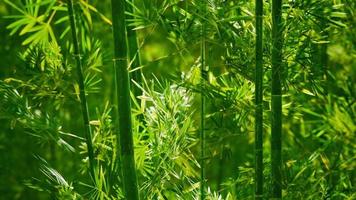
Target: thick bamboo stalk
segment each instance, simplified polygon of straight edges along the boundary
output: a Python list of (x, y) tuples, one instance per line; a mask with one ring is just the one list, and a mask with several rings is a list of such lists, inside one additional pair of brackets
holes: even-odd
[[(206, 67), (206, 33), (205, 20), (203, 17), (202, 21), (201, 34), (201, 84), (202, 88), (201, 93), (201, 116), (200, 139), (201, 161), (200, 165), (201, 165), (200, 171), (201, 181), (201, 200), (205, 200), (205, 146), (205, 106), (206, 108), (205, 101), (205, 97), (203, 93), (205, 90), (205, 84), (207, 83), (208, 79), (208, 73)], [(202, 3), (203, 9), (203, 13), (206, 13), (206, 3), (204, 0)]]
[(282, 173), (282, 157), (281, 153), (282, 147), (282, 89), (281, 85), (282, 63), (282, 58), (283, 36), (282, 34), (283, 30), (281, 11), (282, 7), (282, 0), (273, 0), (272, 3), (272, 88), (271, 111), (272, 115), (271, 128), (271, 154), (272, 176), (272, 198), (277, 199), (282, 199), (282, 183), (281, 179)]
[(255, 113), (255, 171), (255, 199), (263, 199), (263, 104), (262, 106), (263, 100), (263, 45), (262, 41), (263, 37), (263, 0), (256, 0), (255, 3), (256, 28), (256, 44), (255, 48), (256, 53), (255, 84), (255, 104), (256, 108)]
[(92, 135), (90, 126), (89, 121), (89, 114), (88, 105), (85, 92), (85, 87), (83, 73), (83, 67), (81, 59), (80, 51), (75, 18), (73, 1), (71, 0), (67, 0), (68, 12), (71, 30), (74, 49), (74, 54), (76, 61), (76, 67), (78, 79), (79, 88), (80, 92), (80, 98), (82, 114), (83, 119), (84, 123), (84, 127), (86, 143), (88, 151), (89, 165), (89, 170), (92, 177), (94, 177), (95, 173), (95, 163), (93, 149), (92, 139)]
[(135, 200), (139, 199), (137, 181), (134, 154), (131, 112), (130, 85), (130, 81), (128, 69), (129, 62), (128, 61), (128, 50), (126, 32), (125, 7), (125, 0), (112, 0), (112, 16), (113, 24), (114, 50), (114, 66), (116, 73), (116, 80), (118, 115), (119, 131), (118, 140), (120, 148), (119, 154), (121, 157), (121, 166), (123, 178), (123, 186), (125, 197), (125, 199), (131, 200)]

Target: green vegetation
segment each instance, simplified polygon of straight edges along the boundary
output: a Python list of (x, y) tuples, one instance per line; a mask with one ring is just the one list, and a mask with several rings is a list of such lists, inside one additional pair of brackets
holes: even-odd
[(356, 95), (355, 0), (274, 0), (270, 1), (198, 0), (188, 1), (172, 0), (4, 0), (0, 2), (0, 59), (0, 170), (0, 199), (67, 199), (190, 200), (283, 199), (356, 199), (355, 179), (356, 175)]

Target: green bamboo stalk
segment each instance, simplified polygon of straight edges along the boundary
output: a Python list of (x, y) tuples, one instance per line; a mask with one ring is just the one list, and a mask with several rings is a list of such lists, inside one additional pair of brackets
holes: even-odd
[[(129, 50), (129, 56), (131, 64), (131, 69), (135, 69), (141, 66), (141, 61), (138, 46), (138, 40), (136, 30), (134, 30), (134, 27), (131, 27), (127, 26), (127, 34)], [(141, 69), (133, 71), (132, 74), (132, 78), (136, 83), (141, 84), (142, 79), (141, 74)], [(135, 13), (132, 5), (134, 5), (135, 1), (136, 0), (128, 0), (127, 7), (126, 7), (127, 12), (131, 13)], [(133, 91), (135, 95), (137, 98), (140, 94), (141, 96), (141, 91), (138, 87), (133, 84)], [(126, 20), (131, 20), (135, 18), (131, 15), (126, 15)], [(140, 99), (136, 98), (138, 99), (136, 100), (140, 102)]]
[(255, 104), (256, 108), (255, 113), (255, 171), (255, 199), (263, 199), (263, 105), (262, 107), (263, 99), (263, 46), (262, 42), (263, 36), (263, 0), (256, 0), (255, 3), (256, 27), (256, 44), (255, 49), (256, 53), (255, 84)]
[(80, 92), (80, 98), (82, 114), (84, 123), (84, 127), (86, 143), (88, 151), (89, 163), (89, 171), (92, 177), (94, 177), (95, 173), (95, 163), (93, 149), (92, 139), (92, 135), (90, 126), (89, 121), (89, 114), (88, 105), (85, 92), (85, 88), (83, 74), (83, 65), (81, 59), (79, 44), (77, 33), (76, 23), (75, 18), (73, 1), (71, 0), (67, 0), (68, 12), (71, 30), (74, 49), (74, 54), (76, 61), (77, 67), (76, 67), (78, 79), (79, 88)]
[[(139, 50), (138, 39), (136, 30), (134, 30), (134, 27), (127, 26), (127, 34), (129, 50), (129, 57), (131, 65), (130, 67), (131, 69), (135, 69), (141, 66), (141, 59)], [(132, 78), (137, 84), (142, 85), (142, 71), (141, 69), (131, 72)], [(133, 88), (133, 92), (139, 105), (141, 104), (141, 99), (138, 97), (143, 94), (142, 93), (141, 89), (135, 84), (131, 84), (132, 88)], [(135, 0), (127, 0), (127, 5), (126, 10), (130, 13), (134, 13), (133, 5), (135, 5)], [(142, 123), (144, 122), (144, 118), (143, 114), (140, 114), (136, 116), (137, 120)], [(131, 15), (126, 15), (126, 20), (131, 20), (135, 18)], [(139, 133), (143, 129), (141, 125), (139, 128)]]
[[(203, 93), (205, 90), (205, 84), (207, 83), (208, 79), (208, 72), (206, 66), (206, 33), (205, 20), (204, 18), (202, 19), (201, 34), (202, 34), (201, 39), (201, 90), (201, 119), (200, 124), (201, 122), (200, 133), (200, 142), (201, 156), (200, 154), (201, 160), (201, 164), (200, 162), (201, 168), (200, 172), (201, 180), (201, 186), (200, 190), (201, 196), (201, 200), (205, 200), (205, 146), (205, 112), (206, 108), (205, 101), (205, 97)], [(206, 13), (206, 2), (203, 0), (202, 3), (203, 9), (203, 13)]]
[[(321, 44), (320, 51), (320, 59), (321, 67), (323, 71), (324, 89), (325, 94), (328, 94), (329, 90), (329, 82), (330, 78), (328, 72), (328, 67), (329, 57), (327, 53), (328, 45), (328, 43), (323, 43), (325, 44)], [(325, 40), (329, 40), (329, 36), (328, 25), (324, 20), (321, 20), (320, 24), (321, 24), (322, 35), (324, 39)]]
[(123, 178), (123, 186), (125, 198), (129, 200), (137, 200), (139, 199), (136, 173), (134, 155), (131, 110), (130, 87), (130, 81), (128, 69), (129, 65), (128, 58), (128, 47), (126, 33), (125, 6), (125, 0), (112, 0), (112, 18), (113, 22), (114, 52), (114, 67), (116, 71), (116, 77), (118, 116), (119, 125), (118, 146), (120, 146), (121, 166)]
[(283, 33), (282, 16), (282, 0), (273, 0), (272, 3), (272, 88), (271, 111), (272, 115), (271, 128), (271, 147), (272, 183), (272, 198), (277, 199), (282, 199), (282, 183), (281, 179), (282, 173), (282, 157), (281, 152), (282, 148), (282, 139), (281, 141), (282, 133), (282, 89), (281, 85), (282, 63), (282, 56), (283, 38), (282, 31)]

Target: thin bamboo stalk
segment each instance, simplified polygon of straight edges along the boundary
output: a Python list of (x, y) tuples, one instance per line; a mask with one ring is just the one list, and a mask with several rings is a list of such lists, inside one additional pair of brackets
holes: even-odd
[(128, 59), (128, 47), (126, 33), (125, 6), (125, 0), (112, 0), (112, 17), (113, 23), (114, 51), (114, 67), (116, 71), (116, 80), (118, 115), (119, 127), (118, 146), (120, 146), (121, 166), (123, 178), (123, 186), (125, 198), (129, 200), (139, 200), (135, 163), (132, 128), (131, 106), (130, 91), (130, 81), (128, 69), (129, 64)]
[(282, 0), (273, 0), (272, 3), (272, 88), (271, 111), (272, 115), (271, 128), (271, 158), (272, 172), (271, 176), (272, 180), (272, 198), (277, 199), (282, 199), (282, 183), (281, 179), (282, 173), (282, 157), (281, 153), (282, 147), (282, 89), (281, 85), (282, 63), (282, 56), (283, 38), (282, 31), (283, 33), (282, 16)]
[(263, 104), (262, 106), (263, 100), (263, 45), (262, 41), (263, 37), (263, 0), (256, 0), (255, 3), (256, 27), (256, 44), (255, 48), (256, 53), (255, 84), (255, 104), (256, 108), (255, 113), (255, 171), (255, 199), (263, 199)]
[(92, 177), (94, 177), (95, 173), (95, 163), (93, 149), (92, 139), (92, 135), (90, 126), (89, 121), (89, 114), (88, 105), (85, 92), (85, 87), (83, 75), (83, 66), (81, 58), (78, 38), (77, 33), (76, 22), (75, 18), (73, 1), (71, 0), (67, 0), (68, 12), (71, 30), (74, 49), (74, 56), (76, 60), (76, 67), (78, 79), (79, 88), (80, 92), (80, 98), (82, 114), (83, 119), (84, 123), (84, 130), (88, 152), (89, 164), (89, 171)]
[[(206, 29), (205, 20), (204, 18), (202, 19), (201, 34), (202, 34), (201, 39), (201, 90), (201, 119), (200, 124), (201, 122), (200, 133), (200, 142), (201, 146), (200, 147), (201, 153), (200, 158), (201, 156), (201, 164), (200, 162), (201, 168), (200, 172), (201, 180), (201, 192), (200, 190), (201, 196), (201, 200), (205, 200), (205, 146), (205, 112), (206, 108), (205, 101), (205, 97), (203, 93), (205, 90), (205, 84), (207, 83), (208, 79), (208, 73), (206, 67)], [(204, 13), (206, 13), (206, 2), (202, 0), (203, 12)]]
[[(131, 64), (131, 69), (135, 69), (141, 66), (141, 61), (138, 46), (138, 40), (136, 30), (134, 30), (134, 27), (131, 27), (127, 26), (127, 34), (129, 50), (129, 56)], [(132, 78), (136, 83), (140, 84), (142, 80), (141, 73), (142, 73), (141, 69), (132, 72)], [(132, 5), (134, 5), (135, 1), (136, 0), (127, 0), (131, 3), (128, 3), (126, 8), (127, 12), (131, 13), (135, 13)], [(137, 97), (141, 95), (141, 91), (138, 87), (133, 84), (132, 84), (135, 97)], [(135, 18), (131, 15), (126, 15), (126, 20), (131, 20)], [(136, 100), (140, 102), (140, 99), (136, 98), (138, 99)]]
[[(327, 53), (328, 45), (328, 43), (323, 43), (325, 44), (321, 44), (320, 51), (320, 59), (321, 67), (323, 70), (324, 90), (325, 94), (328, 94), (330, 88), (329, 87), (329, 81), (330, 79), (328, 71), (328, 67), (329, 57)], [(326, 22), (322, 20), (320, 23), (321, 23), (322, 37), (323, 35), (324, 40), (329, 40), (329, 35), (328, 26), (327, 22)]]

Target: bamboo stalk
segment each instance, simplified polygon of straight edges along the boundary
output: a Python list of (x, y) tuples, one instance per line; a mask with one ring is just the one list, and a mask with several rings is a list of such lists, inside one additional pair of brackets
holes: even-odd
[(271, 151), (272, 179), (272, 198), (277, 199), (282, 199), (282, 183), (281, 179), (282, 173), (282, 157), (281, 152), (282, 148), (282, 139), (281, 141), (282, 133), (282, 89), (281, 85), (282, 63), (282, 56), (283, 38), (282, 31), (283, 33), (282, 16), (282, 0), (273, 0), (272, 3), (272, 88), (271, 111), (272, 115), (271, 128)]
[(255, 3), (256, 27), (256, 44), (255, 48), (256, 53), (255, 84), (255, 104), (256, 108), (255, 113), (255, 171), (255, 199), (263, 199), (263, 104), (262, 106), (263, 100), (263, 46), (262, 42), (263, 36), (263, 0), (256, 0)]
[[(129, 56), (131, 64), (131, 69), (135, 69), (141, 66), (141, 61), (138, 46), (138, 40), (136, 30), (132, 27), (127, 26), (127, 34), (129, 50)], [(141, 84), (142, 79), (141, 74), (141, 69), (132, 72), (132, 78), (136, 83)], [(131, 13), (135, 13), (132, 5), (129, 4), (135, 4), (135, 0), (127, 0), (131, 3), (128, 3), (126, 8), (127, 12)], [(137, 98), (141, 93), (141, 92), (140, 88), (139, 88), (133, 84), (130, 86), (133, 86), (133, 91), (138, 102), (139, 101), (140, 103), (140, 99)], [(126, 20), (130, 20), (135, 18), (131, 15), (126, 15)]]
[[(141, 66), (141, 59), (139, 49), (137, 34), (136, 30), (132, 27), (127, 26), (127, 34), (129, 51), (130, 67), (131, 69), (135, 69)], [(132, 78), (137, 84), (141, 85), (142, 83), (142, 71), (143, 70), (139, 69), (132, 72)], [(143, 94), (142, 93), (141, 89), (135, 84), (131, 84), (132, 89), (133, 87), (133, 92), (139, 105), (141, 104), (141, 99), (138, 97)], [(130, 2), (131, 3), (127, 3), (127, 8), (126, 10), (130, 13), (134, 13), (133, 4), (134, 6), (135, 0), (129, 0), (126, 2)], [(144, 117), (142, 113), (136, 116), (136, 118), (139, 122), (144, 123)], [(131, 15), (126, 15), (126, 19), (129, 20), (136, 18)], [(139, 125), (139, 132), (142, 132), (143, 127)]]
[[(205, 97), (203, 93), (205, 90), (205, 84), (207, 83), (208, 79), (208, 72), (206, 68), (206, 33), (205, 20), (203, 17), (202, 21), (201, 34), (202, 34), (201, 39), (201, 90), (201, 119), (200, 124), (201, 122), (200, 133), (200, 142), (201, 156), (200, 154), (201, 160), (201, 164), (200, 162), (201, 168), (200, 172), (201, 180), (201, 186), (200, 190), (201, 196), (201, 200), (205, 200), (205, 146), (205, 112), (206, 108), (205, 101)], [(205, 15), (206, 11), (206, 3), (204, 0), (202, 3), (203, 8), (203, 12)]]
[[(328, 45), (328, 43), (323, 43), (325, 44), (321, 44), (320, 51), (320, 59), (321, 67), (323, 71), (323, 79), (325, 83), (323, 84), (324, 86), (324, 90), (325, 94), (328, 94), (330, 88), (329, 87), (329, 79), (330, 81), (328, 70), (328, 65), (329, 57), (327, 53)], [(322, 35), (324, 39), (325, 40), (329, 40), (329, 36), (328, 25), (326, 21), (321, 20), (321, 25)]]
[(137, 181), (134, 154), (131, 112), (130, 85), (130, 81), (128, 69), (129, 64), (128, 61), (128, 50), (126, 32), (125, 7), (125, 0), (112, 0), (113, 35), (114, 39), (114, 64), (116, 79), (117, 98), (119, 129), (118, 141), (120, 146), (121, 166), (123, 178), (123, 190), (124, 188), (125, 199), (132, 200), (139, 200)]
[(83, 74), (83, 65), (81, 59), (79, 44), (77, 33), (76, 23), (75, 18), (73, 1), (71, 0), (67, 0), (68, 12), (71, 30), (74, 49), (74, 54), (76, 61), (77, 66), (76, 68), (78, 77), (78, 81), (80, 93), (80, 97), (81, 107), (84, 124), (84, 128), (87, 148), (88, 150), (89, 166), (89, 170), (92, 177), (94, 178), (95, 172), (95, 163), (93, 149), (92, 139), (92, 135), (90, 126), (89, 121), (89, 114), (88, 105), (85, 92), (85, 88)]

